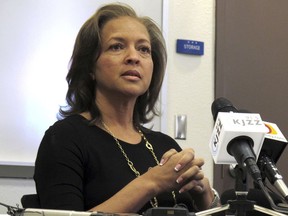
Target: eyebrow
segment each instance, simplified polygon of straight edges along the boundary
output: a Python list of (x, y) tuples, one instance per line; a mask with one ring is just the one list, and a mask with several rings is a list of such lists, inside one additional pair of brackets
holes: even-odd
[[(127, 40), (125, 38), (116, 36), (117, 37), (112, 37), (108, 40), (106, 41), (108, 42), (112, 40), (121, 41), (119, 42), (124, 42)], [(143, 42), (151, 44), (151, 41), (148, 39), (140, 38), (142, 39), (137, 40), (137, 43), (143, 43)]]

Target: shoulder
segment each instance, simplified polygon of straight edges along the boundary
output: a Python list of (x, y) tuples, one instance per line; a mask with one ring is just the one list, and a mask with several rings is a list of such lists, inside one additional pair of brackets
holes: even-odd
[(85, 143), (85, 139), (89, 138), (92, 133), (94, 127), (89, 125), (89, 121), (87, 120), (83, 117), (79, 115), (73, 115), (57, 121), (51, 126), (47, 129), (43, 138), (41, 142), (41, 146), (45, 145), (49, 145), (51, 147), (52, 145), (58, 148), (62, 146), (62, 147), (67, 146), (71, 147), (75, 145), (82, 145), (82, 143)]
[(71, 127), (74, 127), (89, 126), (89, 121), (82, 116), (80, 115), (73, 115), (57, 121), (50, 127), (55, 128)]
[(89, 125), (89, 121), (87, 120), (83, 117), (79, 115), (73, 115), (57, 121), (51, 126), (50, 126), (46, 132), (46, 133), (57, 134), (67, 134), (65, 135), (72, 133), (71, 135), (76, 132), (83, 131), (87, 130), (90, 126)]
[(38, 151), (38, 155), (48, 155), (59, 158), (63, 157), (63, 154), (68, 155), (73, 152), (73, 154), (78, 155), (82, 155), (86, 150), (87, 140), (89, 140), (93, 131), (97, 127), (90, 126), (88, 121), (80, 115), (74, 115), (65, 118), (56, 122), (46, 130), (45, 134), (42, 139)]

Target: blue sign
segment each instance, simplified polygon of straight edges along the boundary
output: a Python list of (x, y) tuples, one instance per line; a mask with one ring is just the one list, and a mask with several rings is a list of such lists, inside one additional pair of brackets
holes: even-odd
[(203, 55), (204, 53), (204, 42), (189, 40), (187, 40), (177, 39), (177, 53), (189, 54), (194, 55)]

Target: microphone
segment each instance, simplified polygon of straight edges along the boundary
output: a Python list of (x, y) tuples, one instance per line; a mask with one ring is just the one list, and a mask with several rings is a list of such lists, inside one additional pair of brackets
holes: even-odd
[(267, 122), (263, 122), (269, 130), (269, 133), (266, 134), (262, 149), (261, 150), (259, 158), (257, 162), (257, 164), (261, 171), (263, 181), (266, 177), (269, 181), (276, 189), (287, 202), (288, 200), (288, 189), (286, 185), (283, 180), (283, 178), (276, 166), (275, 164), (284, 150), (287, 144), (287, 141), (276, 124)]
[(265, 136), (264, 142), (261, 150), (260, 155), (266, 154), (264, 155), (266, 155), (276, 163), (278, 163), (277, 162), (284, 150), (287, 144), (288, 144), (286, 139), (280, 130), (278, 126), (274, 123), (263, 121), (265, 125), (268, 129), (268, 133)]
[(242, 167), (246, 166), (249, 173), (256, 182), (262, 181), (261, 173), (256, 163), (256, 159), (258, 158), (264, 139), (264, 137), (268, 130), (261, 118), (259, 114), (251, 113), (238, 113), (238, 110), (234, 107), (230, 101), (224, 98), (217, 98), (212, 104), (212, 114), (214, 119), (216, 119), (209, 146), (213, 159), (216, 164), (234, 164), (238, 163)]
[[(265, 138), (258, 159), (257, 164), (261, 172), (263, 182), (267, 178), (271, 184), (271, 185), (275, 187), (276, 189), (285, 200), (288, 201), (288, 188), (286, 185), (280, 172), (276, 166), (276, 164), (287, 144), (287, 140), (286, 139), (276, 124), (274, 123), (263, 121), (269, 132), (265, 136)], [(249, 113), (249, 111), (245, 110), (241, 110), (241, 112)]]
[(215, 99), (211, 106), (211, 110), (214, 122), (215, 122), (219, 112), (234, 112), (238, 113), (239, 112), (237, 108), (235, 108), (231, 102), (228, 99), (220, 97), (221, 98)]

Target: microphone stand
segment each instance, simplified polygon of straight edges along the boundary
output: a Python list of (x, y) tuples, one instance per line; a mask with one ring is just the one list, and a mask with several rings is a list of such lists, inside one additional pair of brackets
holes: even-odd
[(14, 207), (0, 202), (0, 206), (1, 205), (7, 208), (7, 214), (13, 216), (20, 216), (22, 213), (24, 209), (20, 208), (19, 208), (18, 204), (17, 207)]
[[(210, 209), (195, 213), (194, 215), (197, 216), (202, 216), (213, 215), (213, 214), (229, 210), (231, 208), (230, 204), (226, 204), (222, 206)], [(254, 204), (253, 206), (253, 210), (269, 215), (274, 216), (287, 216), (286, 214), (280, 213), (270, 209), (259, 206)], [(236, 212), (235, 216), (238, 216), (237, 212)]]
[(220, 212), (226, 211), (226, 215), (245, 216), (247, 211), (252, 211), (254, 210), (268, 215), (275, 216), (287, 216), (286, 214), (280, 213), (270, 209), (259, 206), (255, 204), (257, 202), (250, 200), (247, 199), (248, 192), (247, 179), (247, 172), (245, 168), (246, 167), (241, 167), (237, 164), (234, 169), (235, 171), (235, 178), (236, 176), (235, 185), (235, 191), (236, 199), (234, 200), (228, 200), (228, 204), (222, 206), (195, 213), (196, 216), (205, 216)]

